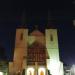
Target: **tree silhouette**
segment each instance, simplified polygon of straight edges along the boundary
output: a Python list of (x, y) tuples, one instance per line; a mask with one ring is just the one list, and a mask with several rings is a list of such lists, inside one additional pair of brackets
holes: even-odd
[(6, 57), (5, 48), (3, 48), (0, 44), (0, 60), (6, 60), (7, 58)]

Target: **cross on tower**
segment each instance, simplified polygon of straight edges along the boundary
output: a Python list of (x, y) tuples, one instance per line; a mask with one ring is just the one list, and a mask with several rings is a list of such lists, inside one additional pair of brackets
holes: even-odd
[(38, 25), (35, 25), (34, 29), (35, 28), (36, 31), (38, 29)]

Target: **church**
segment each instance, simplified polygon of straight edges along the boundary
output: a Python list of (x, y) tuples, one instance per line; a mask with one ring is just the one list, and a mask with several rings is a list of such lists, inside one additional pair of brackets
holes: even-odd
[(63, 70), (63, 64), (60, 60), (59, 53), (58, 38), (57, 29), (53, 28), (46, 28), (44, 31), (44, 33), (39, 30), (38, 31), (37, 25), (34, 30), (31, 32), (29, 32), (29, 29), (24, 27), (18, 27), (16, 30), (15, 41), (14, 39), (15, 43), (15, 44), (13, 60), (12, 62), (9, 62), (9, 75), (64, 75)]

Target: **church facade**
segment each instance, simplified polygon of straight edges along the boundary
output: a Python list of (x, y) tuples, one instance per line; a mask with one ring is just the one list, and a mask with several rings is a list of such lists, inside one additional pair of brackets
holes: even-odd
[(13, 62), (10, 62), (9, 65), (9, 74), (12, 75), (51, 75), (49, 74), (54, 75), (63, 75), (63, 63), (60, 62), (59, 53), (58, 40), (57, 29), (45, 29), (45, 33), (40, 32), (38, 29), (33, 30), (30, 34), (29, 31), (27, 28), (24, 28), (20, 27), (22, 28), (17, 28), (16, 31), (15, 45), (14, 52)]

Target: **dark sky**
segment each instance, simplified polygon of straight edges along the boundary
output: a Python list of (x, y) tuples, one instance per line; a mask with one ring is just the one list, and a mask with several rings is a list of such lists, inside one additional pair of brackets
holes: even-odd
[[(59, 0), (53, 0), (49, 2), (34, 2), (36, 3), (30, 2), (26, 2), (22, 0), (21, 1), (19, 0), (18, 1), (12, 0), (8, 0), (0, 2), (0, 30), (0, 42), (3, 46), (5, 48), (6, 54), (9, 60), (10, 58), (11, 60), (12, 52), (14, 51), (12, 51), (14, 47), (14, 42), (16, 29), (17, 27), (25, 23), (30, 30), (34, 27), (35, 24), (38, 24), (39, 25), (39, 29), (42, 30), (45, 28), (48, 23), (48, 9), (50, 12), (50, 20), (54, 26), (58, 29), (59, 46), (60, 52), (60, 57), (63, 62), (67, 64), (74, 64), (75, 62), (75, 34), (75, 28), (72, 23), (72, 20), (75, 19), (75, 1), (67, 0), (66, 1), (62, 0), (61, 1)], [(22, 19), (23, 17), (23, 16), (22, 17), (24, 10), (26, 15), (24, 15), (27, 18)], [(26, 21), (23, 21), (24, 20)]]

